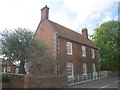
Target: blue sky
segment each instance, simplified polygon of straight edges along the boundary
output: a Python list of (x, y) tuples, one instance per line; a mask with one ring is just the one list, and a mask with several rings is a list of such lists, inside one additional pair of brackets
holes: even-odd
[(81, 33), (82, 28), (88, 28), (89, 32), (89, 35), (92, 35), (94, 32), (94, 28), (104, 22), (111, 20), (118, 20), (118, 1), (120, 0), (0, 0), (0, 32), (5, 29), (12, 29), (21, 27), (22, 28), (27, 28), (33, 31), (35, 31), (40, 21), (41, 15), (41, 8), (42, 8), (46, 5), (50, 8), (49, 13), (49, 19), (53, 21), (71, 29), (80, 33)]

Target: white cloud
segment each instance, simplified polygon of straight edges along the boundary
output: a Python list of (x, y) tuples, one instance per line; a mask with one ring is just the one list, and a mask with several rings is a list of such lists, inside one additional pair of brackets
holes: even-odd
[(7, 28), (11, 28), (11, 29), (20, 27), (25, 28), (23, 27), (33, 29), (37, 28), (38, 23), (40, 20), (40, 9), (43, 7), (44, 3), (43, 1), (45, 0), (33, 0), (35, 1), (31, 0), (3, 0), (1, 1), (0, 2), (0, 12), (1, 10), (0, 19), (0, 29)]
[(83, 1), (79, 0), (78, 1), (74, 0), (70, 0), (72, 1), (68, 0), (64, 0), (66, 1), (63, 3), (65, 3), (65, 7), (69, 9), (77, 14), (77, 19), (75, 19), (80, 21), (78, 22), (82, 22), (87, 18), (91, 11), (92, 10), (93, 2), (87, 3), (87, 0), (81, 0)]
[(118, 20), (118, 16), (116, 16), (115, 15), (114, 20)]
[[(73, 25), (71, 29), (75, 30), (79, 32), (80, 32), (83, 27), (82, 28), (81, 25), (82, 23), (82, 26), (84, 26), (89, 28), (87, 29), (90, 29), (90, 34), (93, 34), (93, 30), (92, 32), (93, 27), (91, 24), (92, 27), (91, 27), (87, 27), (90, 25), (86, 25), (88, 24), (88, 20), (91, 20), (101, 18), (102, 15), (101, 15), (103, 11), (111, 7), (112, 6), (114, 1), (118, 1), (116, 0), (65, 0), (64, 4), (66, 8), (75, 13), (76, 13), (77, 16), (75, 20), (74, 18), (74, 21), (69, 21), (71, 20), (68, 21), (69, 26), (70, 28), (72, 24)], [(111, 19), (110, 15), (109, 17), (104, 18), (104, 21), (106, 21), (110, 19)], [(70, 22), (72, 23), (70, 24), (69, 24)], [(98, 24), (97, 22), (96, 24)]]
[(112, 13), (107, 11), (103, 13), (105, 14), (103, 15), (107, 16), (111, 16), (112, 14)]
[(112, 20), (112, 17), (108, 16), (106, 16), (103, 20), (103, 22), (106, 22)]
[[(100, 12), (105, 9), (109, 7), (114, 0), (2, 0), (0, 2), (0, 31), (3, 28), (14, 28), (23, 27), (36, 30), (35, 29), (37, 28), (38, 24), (40, 21), (41, 14), (40, 9), (46, 5), (51, 6), (50, 9), (50, 20), (54, 21), (65, 26), (74, 30), (80, 30), (81, 24), (84, 24), (85, 20), (89, 18), (87, 17), (95, 18), (99, 18), (100, 16)], [(75, 13), (77, 16), (73, 19), (72, 20), (68, 18), (70, 13), (70, 12), (69, 13), (63, 9), (68, 9), (68, 10)], [(54, 5), (56, 2), (58, 2), (56, 3), (62, 2), (63, 4), (62, 8), (55, 8)], [(52, 8), (54, 8), (58, 11), (56, 13)], [(106, 20), (108, 19), (103, 19)], [(118, 0), (115, 0), (116, 1)]]
[[(65, 0), (65, 6), (71, 10), (72, 11), (76, 13), (77, 15), (77, 21), (78, 19), (80, 23), (81, 21), (81, 23), (85, 21), (88, 17), (89, 15), (95, 12), (97, 12), (96, 15), (96, 16), (94, 14), (94, 17), (98, 17), (99, 17), (99, 13), (97, 13), (107, 8), (109, 8), (109, 6), (113, 3), (108, 0), (88, 0), (90, 1), (86, 0)], [(91, 17), (93, 18), (93, 16)]]
[(111, 17), (112, 13), (107, 11), (105, 13), (104, 11), (104, 16), (105, 16), (102, 21), (102, 22), (106, 22), (114, 19)]
[(92, 24), (88, 24), (87, 27), (90, 28), (94, 26)]
[(97, 13), (92, 13), (94, 14), (90, 15), (89, 19), (97, 19), (101, 17), (100, 12), (95, 12)]

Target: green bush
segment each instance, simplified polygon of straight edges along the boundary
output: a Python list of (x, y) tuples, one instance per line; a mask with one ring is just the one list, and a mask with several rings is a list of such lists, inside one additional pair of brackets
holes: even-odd
[(2, 74), (0, 72), (0, 82), (2, 82)]
[(0, 82), (10, 82), (10, 75), (6, 73), (2, 73), (1, 75), (0, 73)]

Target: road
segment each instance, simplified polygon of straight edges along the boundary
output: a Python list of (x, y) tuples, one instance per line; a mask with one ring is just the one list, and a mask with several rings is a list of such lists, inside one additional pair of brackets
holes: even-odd
[[(105, 78), (100, 80), (94, 81), (87, 83), (86, 83), (79, 85), (70, 87), (73, 88), (96, 88), (96, 90), (101, 90), (105, 88), (117, 88), (119, 87), (120, 88), (120, 79), (119, 81), (120, 77), (118, 80), (118, 76), (113, 76), (111, 77)], [(119, 85), (118, 86), (118, 84), (119, 84)], [(113, 89), (113, 90), (114, 90), (115, 89)], [(120, 89), (119, 89), (119, 90), (120, 90)]]

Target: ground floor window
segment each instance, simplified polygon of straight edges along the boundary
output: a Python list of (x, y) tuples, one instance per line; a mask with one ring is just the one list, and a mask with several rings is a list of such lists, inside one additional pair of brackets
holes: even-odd
[(19, 72), (19, 68), (16, 68), (15, 73), (18, 74)]
[(83, 75), (86, 75), (87, 73), (87, 67), (86, 63), (83, 63)]
[(67, 65), (67, 73), (68, 77), (73, 77), (73, 63), (72, 62), (68, 62)]
[(6, 72), (6, 67), (4, 67), (3, 72)]
[(96, 72), (96, 69), (95, 64), (92, 64), (92, 72)]
[(11, 72), (11, 67), (9, 66), (7, 66), (7, 72)]

